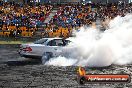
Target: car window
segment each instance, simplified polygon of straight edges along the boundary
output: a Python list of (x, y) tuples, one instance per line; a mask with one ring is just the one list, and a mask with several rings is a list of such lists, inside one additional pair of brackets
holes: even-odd
[(62, 40), (55, 40), (56, 46), (64, 46), (64, 44)]
[(34, 44), (43, 44), (48, 40), (46, 39), (42, 39), (35, 41)]
[(65, 46), (69, 44), (71, 41), (69, 40), (64, 40), (64, 44)]
[(55, 42), (56, 41), (53, 40), (49, 41), (47, 45), (50, 46), (56, 46), (55, 43)]
[(47, 45), (52, 46), (64, 46), (64, 42), (60, 39), (54, 39), (56, 40), (51, 40), (50, 43), (49, 41)]

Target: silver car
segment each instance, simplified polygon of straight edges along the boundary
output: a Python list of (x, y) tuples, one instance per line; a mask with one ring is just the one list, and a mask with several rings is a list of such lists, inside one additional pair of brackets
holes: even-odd
[(42, 58), (46, 60), (50, 59), (52, 57), (56, 57), (62, 55), (66, 55), (67, 51), (67, 46), (70, 41), (71, 40), (59, 38), (43, 38), (39, 40), (34, 42), (35, 43), (25, 44), (20, 45), (19, 53), (22, 57), (31, 58), (39, 59), (39, 58), (41, 59)]

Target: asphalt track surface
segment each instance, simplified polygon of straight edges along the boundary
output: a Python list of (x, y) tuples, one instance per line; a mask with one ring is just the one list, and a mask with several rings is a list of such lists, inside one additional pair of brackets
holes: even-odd
[[(46, 66), (41, 64), (41, 60), (27, 60), (19, 56), (19, 54), (17, 54), (17, 51), (19, 47), (19, 45), (0, 45), (0, 88), (132, 88), (132, 82), (128, 83), (110, 83), (112, 84), (104, 83), (95, 83), (97, 84), (89, 83), (84, 84), (86, 85), (81, 85), (77, 83), (77, 68), (79, 67), (73, 66), (64, 67), (52, 66)], [(109, 66), (109, 67), (95, 68), (93, 67), (94, 68), (85, 67), (86, 70), (88, 74), (130, 74), (130, 75), (132, 79), (132, 65), (130, 64), (128, 65), (121, 66), (113, 65)]]

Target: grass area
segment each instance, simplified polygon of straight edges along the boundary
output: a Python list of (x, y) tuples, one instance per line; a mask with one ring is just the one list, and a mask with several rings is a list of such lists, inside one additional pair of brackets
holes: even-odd
[(0, 41), (0, 44), (20, 44), (29, 43), (33, 43), (31, 42), (18, 41)]
[(35, 42), (33, 41), (40, 39), (38, 38), (19, 38), (13, 39), (15, 38), (11, 38), (7, 37), (9, 38), (4, 37), (0, 37), (0, 44), (19, 44), (30, 43)]

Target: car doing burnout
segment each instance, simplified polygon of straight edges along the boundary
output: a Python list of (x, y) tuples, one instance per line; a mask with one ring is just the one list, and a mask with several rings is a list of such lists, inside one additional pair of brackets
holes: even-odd
[(61, 55), (61, 56), (65, 56), (68, 50), (67, 51), (67, 46), (70, 41), (71, 40), (59, 38), (43, 38), (39, 40), (34, 42), (35, 43), (25, 44), (21, 44), (20, 46), (19, 53), (22, 57), (31, 58), (36, 58), (34, 59), (38, 58), (42, 59), (41, 58), (45, 60), (46, 61), (50, 59), (52, 57), (57, 57)]

